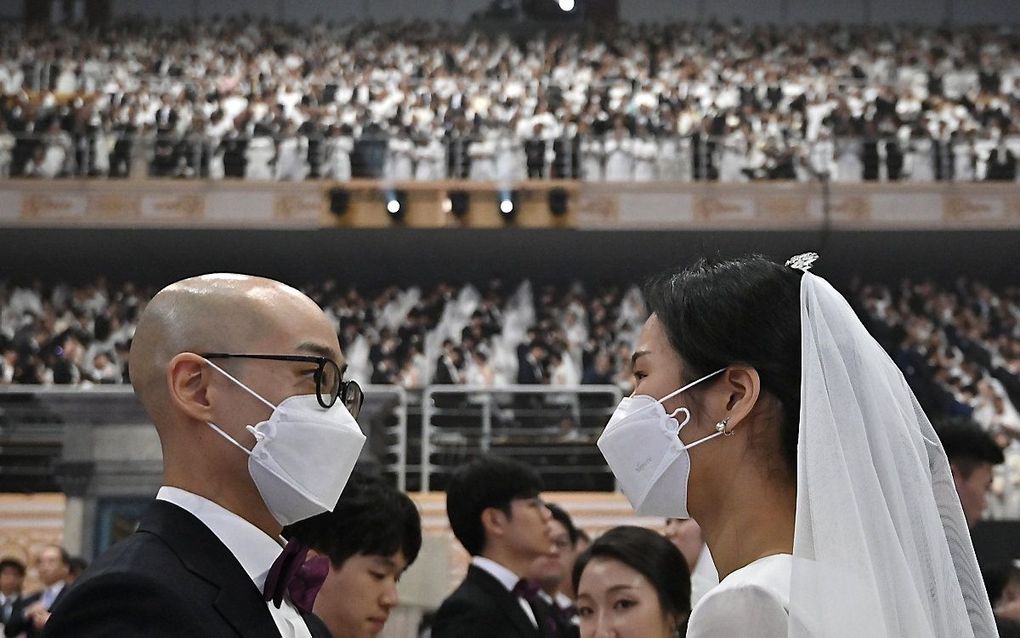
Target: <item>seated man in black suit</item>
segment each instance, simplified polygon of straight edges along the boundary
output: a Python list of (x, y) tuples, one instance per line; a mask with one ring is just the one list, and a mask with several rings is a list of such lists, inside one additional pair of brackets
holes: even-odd
[(13, 604), (9, 620), (4, 628), (6, 637), (24, 636), (28, 638), (34, 638), (40, 635), (50, 616), (50, 612), (62, 598), (66, 592), (70, 566), (70, 556), (63, 547), (48, 544), (40, 551), (37, 562), (37, 572), (44, 589), (36, 593), (22, 598)]
[(433, 638), (533, 638), (555, 636), (555, 622), (545, 604), (538, 598), (536, 588), (524, 580), (533, 561), (551, 550), (550, 512), (540, 498), (541, 479), (533, 469), (514, 461), (493, 457), (483, 457), (457, 470), (447, 486), (447, 512), (454, 535), (473, 557), (466, 578), (438, 609), (432, 629)]
[(138, 531), (97, 559), (58, 604), (45, 630), (45, 637), (140, 637), (221, 636), (309, 638), (330, 635), (318, 619), (297, 609), (285, 594), (287, 579), (303, 558), (301, 551), (284, 550), (280, 534), (283, 526), (334, 508), (365, 440), (354, 419), (363, 398), (356, 384), (340, 380), (344, 364), (335, 331), (319, 307), (301, 292), (273, 280), (226, 274), (189, 278), (163, 289), (148, 304), (139, 321), (130, 352), (132, 385), (155, 425), (163, 449), (164, 485), (141, 521)]

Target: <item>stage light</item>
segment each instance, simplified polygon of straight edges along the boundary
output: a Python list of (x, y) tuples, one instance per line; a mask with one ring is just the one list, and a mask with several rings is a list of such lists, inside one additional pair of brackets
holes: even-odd
[(340, 188), (333, 188), (328, 191), (329, 205), (330, 212), (335, 216), (339, 217), (345, 214), (348, 208), (350, 199), (350, 194), (346, 189)]
[(574, 10), (575, 6), (575, 0), (558, 0), (559, 8), (564, 12), (570, 12)]
[(455, 217), (459, 219), (463, 218), (468, 212), (470, 199), (467, 191), (452, 191), (448, 193), (448, 197), (444, 203), (444, 209)]
[(518, 198), (518, 191), (502, 190), (498, 192), (498, 209), (502, 216), (505, 222), (509, 223), (516, 217), (518, 206), (517, 202)]
[(407, 212), (406, 197), (406, 191), (389, 189), (384, 192), (386, 202), (384, 207), (394, 222), (401, 222)]
[(554, 217), (561, 217), (566, 214), (568, 207), (568, 200), (569, 196), (566, 190), (562, 188), (553, 188), (548, 193), (548, 204), (550, 212)]

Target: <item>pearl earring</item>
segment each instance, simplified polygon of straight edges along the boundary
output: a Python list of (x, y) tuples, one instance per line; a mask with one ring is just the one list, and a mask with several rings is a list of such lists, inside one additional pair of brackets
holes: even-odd
[(727, 432), (725, 429), (729, 422), (730, 418), (731, 417), (727, 416), (720, 421), (715, 426), (717, 433), (721, 433), (725, 436), (733, 436), (733, 431)]

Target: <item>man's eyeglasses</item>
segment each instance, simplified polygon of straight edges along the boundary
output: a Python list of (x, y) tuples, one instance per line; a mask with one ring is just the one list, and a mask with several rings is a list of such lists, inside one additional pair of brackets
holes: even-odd
[(337, 363), (326, 357), (311, 355), (280, 355), (258, 354), (221, 353), (213, 352), (200, 354), (203, 358), (210, 359), (241, 358), (262, 360), (312, 363), (317, 365), (314, 375), (316, 386), (316, 394), (319, 404), (327, 409), (333, 406), (339, 398), (350, 413), (355, 418), (359, 415), (364, 399), (364, 392), (355, 380), (342, 381), (341, 371)]

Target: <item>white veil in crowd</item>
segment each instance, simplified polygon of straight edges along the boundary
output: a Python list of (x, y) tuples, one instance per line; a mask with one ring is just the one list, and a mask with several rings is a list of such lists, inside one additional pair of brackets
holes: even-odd
[(790, 637), (952, 638), (997, 636), (995, 624), (946, 455), (931, 425), (895, 364), (868, 332), (845, 299), (823, 279), (806, 272), (815, 254), (787, 263), (805, 271), (801, 285), (802, 364), (800, 425), (798, 446), (796, 527), (790, 601)]

